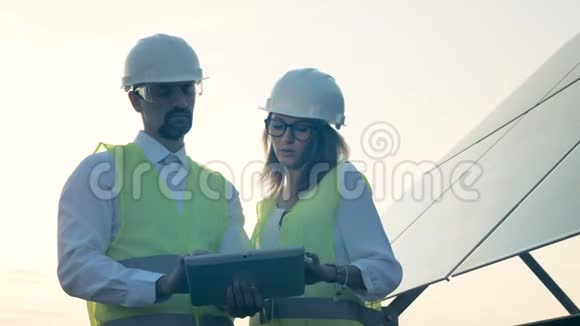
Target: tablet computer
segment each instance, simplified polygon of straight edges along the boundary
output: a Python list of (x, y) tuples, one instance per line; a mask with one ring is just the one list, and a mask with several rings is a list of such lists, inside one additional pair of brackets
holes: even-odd
[(227, 288), (231, 286), (235, 281), (253, 283), (264, 299), (281, 297), (298, 296), (303, 294), (305, 289), (304, 276), (305, 253), (302, 247), (267, 250), (253, 250), (232, 254), (210, 254), (195, 256), (189, 256), (185, 258), (186, 273), (192, 306), (205, 305), (225, 305)]

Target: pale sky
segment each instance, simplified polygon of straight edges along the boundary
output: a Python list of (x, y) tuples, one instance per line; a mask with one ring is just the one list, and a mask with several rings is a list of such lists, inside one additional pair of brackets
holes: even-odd
[[(202, 163), (218, 161), (209, 165), (223, 172), (241, 192), (248, 234), (255, 224), (254, 206), (261, 192), (252, 184), (252, 172), (258, 171), (262, 157), (260, 138), (264, 113), (256, 109), (264, 103), (274, 82), (286, 70), (311, 65), (334, 75), (346, 96), (346, 127), (340, 130), (352, 148), (352, 159), (362, 166), (375, 160), (363, 150), (364, 128), (382, 120), (393, 125), (400, 135), (400, 149), (389, 162), (435, 160), (442, 156), (565, 42), (580, 32), (580, 1), (458, 1), (190, 1), (28, 1), (2, 0), (0, 15), (2, 105), (4, 109), (4, 127), (0, 129), (4, 159), (0, 161), (0, 168), (5, 171), (2, 210), (0, 281), (0, 325), (88, 325), (83, 301), (66, 296), (56, 280), (56, 227), (58, 199), (65, 180), (81, 160), (92, 152), (98, 142), (122, 143), (131, 141), (141, 126), (140, 118), (132, 109), (120, 85), (124, 56), (138, 38), (161, 32), (183, 36), (196, 50), (209, 80), (195, 110), (194, 125), (185, 142), (189, 156)], [(401, 324), (506, 325), (565, 315), (565, 311), (517, 258), (430, 287), (402, 316)], [(533, 252), (536, 257), (575, 301), (580, 305), (580, 263), (574, 259), (580, 249), (579, 237)], [(389, 194), (376, 202), (382, 212), (391, 202)], [(386, 229), (393, 216), (382, 216)]]

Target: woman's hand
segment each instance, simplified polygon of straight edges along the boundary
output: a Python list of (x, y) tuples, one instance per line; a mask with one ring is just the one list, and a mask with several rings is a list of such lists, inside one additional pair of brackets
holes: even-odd
[(305, 272), (305, 284), (309, 285), (321, 282), (325, 282), (330, 283), (336, 282), (336, 268), (334, 265), (324, 264), (320, 264), (320, 259), (316, 254), (310, 253), (306, 253)]
[(235, 283), (226, 290), (226, 304), (225, 311), (233, 317), (242, 318), (255, 315), (258, 312), (263, 309), (264, 303), (263, 299), (257, 288), (252, 284), (245, 282), (233, 282)]

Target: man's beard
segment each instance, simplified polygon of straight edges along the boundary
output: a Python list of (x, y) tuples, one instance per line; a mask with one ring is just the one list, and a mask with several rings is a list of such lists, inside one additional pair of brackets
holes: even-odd
[[(192, 112), (184, 109), (174, 109), (165, 115), (163, 124), (159, 127), (158, 131), (161, 137), (171, 140), (177, 140), (181, 138), (188, 133), (192, 126)], [(185, 119), (188, 121), (185, 123), (180, 123), (175, 120), (179, 119), (181, 118), (172, 118), (179, 115), (186, 115)]]

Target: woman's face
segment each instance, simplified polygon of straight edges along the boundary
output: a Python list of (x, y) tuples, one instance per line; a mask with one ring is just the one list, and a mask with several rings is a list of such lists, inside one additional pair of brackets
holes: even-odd
[(267, 131), (275, 154), (279, 161), (288, 169), (297, 169), (301, 168), (304, 162), (305, 152), (315, 136), (316, 129), (316, 125), (308, 119), (297, 118), (289, 116), (273, 113), (268, 120), (267, 125)]

